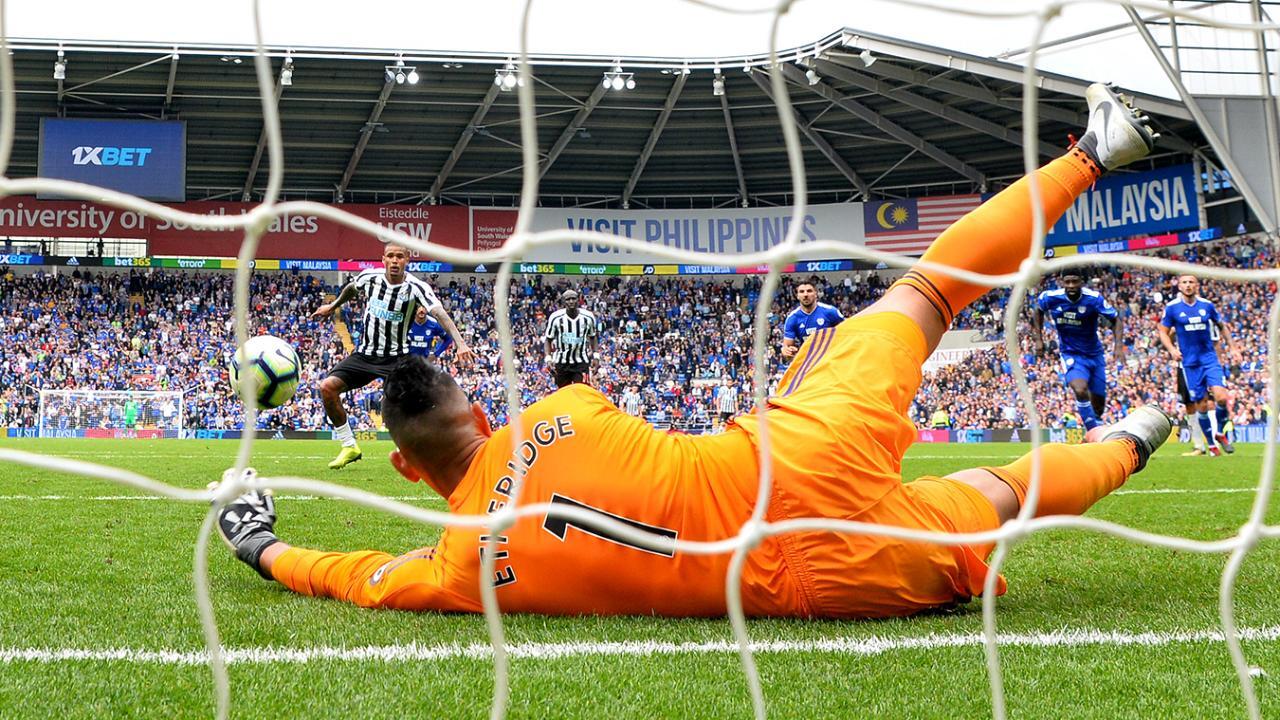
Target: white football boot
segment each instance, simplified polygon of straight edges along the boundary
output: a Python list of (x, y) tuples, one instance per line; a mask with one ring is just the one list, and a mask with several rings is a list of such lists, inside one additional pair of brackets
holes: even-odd
[(1097, 428), (1091, 433), (1100, 442), (1117, 439), (1128, 438), (1134, 442), (1138, 457), (1138, 464), (1134, 471), (1139, 472), (1144, 468), (1151, 454), (1165, 443), (1171, 432), (1173, 424), (1171, 420), (1155, 403), (1136, 408), (1122, 419), (1110, 425)]
[(1084, 151), (1103, 169), (1112, 170), (1123, 166), (1148, 155), (1154, 147), (1154, 140), (1159, 136), (1149, 126), (1150, 119), (1132, 106), (1131, 101), (1117, 93), (1111, 86), (1095, 82), (1087, 88), (1086, 94), (1089, 110), (1089, 118), (1086, 132), (1077, 143), (1077, 147)]

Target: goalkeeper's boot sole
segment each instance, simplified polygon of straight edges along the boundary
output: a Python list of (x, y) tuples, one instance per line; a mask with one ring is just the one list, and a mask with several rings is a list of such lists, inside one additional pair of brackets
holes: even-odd
[(335, 459), (328, 464), (329, 468), (335, 470), (341, 469), (349, 465), (362, 459), (363, 455), (358, 446), (343, 447)]
[(1101, 441), (1120, 439), (1131, 439), (1134, 443), (1138, 461), (1133, 473), (1140, 472), (1145, 466), (1151, 454), (1166, 441), (1172, 431), (1172, 421), (1156, 404), (1149, 404), (1131, 411), (1126, 417), (1107, 427), (1101, 437)]

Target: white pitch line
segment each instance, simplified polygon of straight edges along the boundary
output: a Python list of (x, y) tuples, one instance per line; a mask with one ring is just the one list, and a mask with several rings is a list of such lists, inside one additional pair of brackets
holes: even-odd
[[(320, 661), (362, 662), (367, 661), (395, 662), (438, 661), (462, 658), (484, 659), (493, 655), (490, 644), (454, 644), (424, 645), (412, 643), (382, 646), (283, 648), (227, 648), (224, 655), (228, 664), (293, 664)], [(693, 642), (623, 641), (615, 642), (523, 643), (506, 646), (512, 658), (543, 660), (599, 656), (627, 656), (737, 654), (739, 645), (732, 641)], [(836, 653), (869, 657), (892, 652), (982, 646), (983, 636), (977, 633), (910, 637), (841, 638), (789, 641), (756, 641), (751, 646), (755, 653)], [(1090, 646), (1127, 646), (1160, 647), (1169, 645), (1225, 642), (1221, 630), (1184, 631), (1171, 633), (1086, 630), (1061, 630), (1043, 633), (999, 635), (999, 642), (1002, 647), (1071, 648)], [(131, 648), (84, 649), (80, 648), (0, 648), (0, 663), (121, 662), (134, 664), (205, 665), (208, 657), (204, 651), (146, 650)], [(1280, 638), (1280, 626), (1240, 630), (1240, 639), (1248, 641), (1274, 641)]]
[(1210, 488), (1190, 489), (1168, 488), (1134, 489), (1123, 489), (1114, 491), (1108, 495), (1141, 495), (1164, 494), (1221, 494), (1244, 493), (1256, 494), (1258, 490), (1257, 486), (1249, 488)]

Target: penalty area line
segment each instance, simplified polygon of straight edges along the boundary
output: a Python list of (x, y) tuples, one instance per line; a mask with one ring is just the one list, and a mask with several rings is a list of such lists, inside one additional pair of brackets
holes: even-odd
[[(322, 661), (357, 662), (404, 662), (491, 658), (493, 649), (488, 643), (427, 645), (412, 643), (406, 644), (354, 647), (256, 648), (226, 648), (224, 656), (228, 664), (295, 664)], [(733, 641), (692, 642), (618, 641), (614, 642), (527, 643), (507, 645), (507, 652), (515, 659), (552, 660), (579, 657), (736, 654), (739, 646)], [(1060, 630), (1042, 633), (998, 635), (1000, 647), (1045, 648), (1074, 648), (1092, 646), (1161, 647), (1176, 644), (1224, 643), (1222, 630), (1183, 631), (1170, 633), (1087, 630)], [(752, 650), (757, 653), (833, 653), (860, 656), (872, 656), (894, 652), (983, 646), (983, 636), (978, 633), (908, 637), (839, 638), (792, 641), (753, 641)], [(131, 648), (79, 649), (71, 648), (24, 648), (0, 647), (0, 663), (114, 662), (190, 666), (208, 664), (206, 651), (146, 650)], [(1280, 638), (1280, 626), (1239, 630), (1239, 638), (1248, 641), (1274, 641)]]

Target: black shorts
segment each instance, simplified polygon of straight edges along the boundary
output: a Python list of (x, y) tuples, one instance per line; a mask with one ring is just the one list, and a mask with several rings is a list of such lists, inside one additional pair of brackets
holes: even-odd
[(1190, 405), (1194, 402), (1191, 399), (1185, 371), (1180, 365), (1175, 367), (1175, 373), (1177, 380), (1177, 391), (1180, 399), (1183, 405)]
[(570, 384), (584, 382), (589, 372), (589, 364), (584, 362), (579, 363), (564, 363), (555, 365), (553, 371), (553, 378), (557, 387), (564, 387)]
[(345, 383), (349, 391), (366, 386), (376, 379), (385, 379), (398, 362), (406, 356), (396, 356), (379, 358), (358, 352), (353, 352), (344, 359), (329, 372), (329, 376), (336, 377)]

